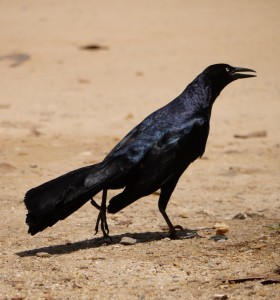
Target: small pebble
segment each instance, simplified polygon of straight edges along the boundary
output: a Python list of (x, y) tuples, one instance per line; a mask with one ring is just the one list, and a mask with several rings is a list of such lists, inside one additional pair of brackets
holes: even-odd
[(215, 216), (215, 213), (213, 211), (205, 209), (204, 211), (203, 209), (203, 214), (207, 216)]
[(225, 294), (215, 294), (213, 297), (213, 299), (218, 300), (224, 300), (228, 299), (228, 296)]
[(15, 169), (17, 168), (12, 165), (8, 163), (0, 163), (0, 168), (1, 172), (11, 172), (15, 170), (17, 170)]
[(180, 213), (180, 217), (183, 218), (188, 218), (189, 216), (188, 211), (183, 211)]
[(85, 152), (81, 152), (80, 155), (85, 156), (92, 156), (93, 155), (91, 151), (83, 151)]
[(252, 248), (250, 249), (256, 249), (256, 250), (260, 249), (267, 246), (266, 245), (265, 243), (259, 243), (250, 247)]
[(37, 257), (46, 258), (44, 257), (49, 257), (52, 255), (46, 252), (39, 252), (37, 253), (36, 254)]
[(223, 235), (229, 231), (229, 226), (223, 223), (216, 223), (214, 226), (214, 227), (216, 230), (216, 235)]
[(228, 240), (228, 237), (224, 235), (217, 235), (213, 236), (208, 239), (213, 240), (216, 242), (223, 240)]
[(243, 220), (241, 219), (246, 219), (247, 217), (247, 215), (243, 213), (239, 213), (237, 214), (232, 218), (234, 219)]
[(125, 245), (135, 245), (137, 242), (137, 240), (133, 238), (127, 237), (123, 237), (120, 242), (120, 244)]
[(173, 266), (180, 267), (180, 262), (178, 261), (174, 261), (173, 264)]

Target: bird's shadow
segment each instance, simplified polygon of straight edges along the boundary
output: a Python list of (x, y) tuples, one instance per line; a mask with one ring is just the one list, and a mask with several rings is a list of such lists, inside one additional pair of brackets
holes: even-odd
[(40, 252), (44, 252), (48, 253), (52, 255), (59, 255), (68, 254), (80, 250), (86, 249), (97, 248), (101, 247), (105, 245), (111, 245), (120, 244), (122, 237), (130, 237), (137, 240), (137, 244), (142, 243), (146, 243), (148, 242), (161, 240), (169, 237), (169, 232), (145, 232), (143, 233), (129, 233), (111, 236), (111, 239), (107, 238), (99, 237), (87, 240), (80, 241), (72, 243), (69, 243), (54, 245), (27, 250), (15, 253), (19, 256), (22, 257), (36, 256)]

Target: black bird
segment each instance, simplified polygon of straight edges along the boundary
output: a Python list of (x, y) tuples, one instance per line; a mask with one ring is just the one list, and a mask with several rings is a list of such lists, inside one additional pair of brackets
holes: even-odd
[[(33, 235), (67, 217), (91, 199), (91, 204), (100, 210), (95, 227), (96, 234), (100, 225), (104, 236), (108, 236), (109, 230), (106, 219), (106, 201), (108, 189), (124, 189), (111, 199), (107, 208), (108, 213), (116, 213), (135, 201), (160, 189), (160, 194), (158, 204), (159, 210), (163, 216), (169, 228), (171, 237), (177, 238), (176, 229), (184, 230), (180, 225), (173, 226), (166, 212), (166, 207), (180, 177), (191, 163), (203, 155), (208, 137), (211, 112), (213, 103), (224, 87), (233, 81), (243, 78), (255, 77), (256, 75), (241, 73), (243, 72), (256, 72), (247, 68), (233, 67), (227, 64), (216, 64), (208, 67), (190, 83), (180, 95), (168, 104), (152, 113), (126, 135), (111, 151), (102, 162), (75, 170), (43, 184), (30, 190), (26, 193), (24, 201), (28, 211), (26, 221), (29, 226), (29, 233)], [(103, 190), (102, 201), (100, 206), (91, 198)]]

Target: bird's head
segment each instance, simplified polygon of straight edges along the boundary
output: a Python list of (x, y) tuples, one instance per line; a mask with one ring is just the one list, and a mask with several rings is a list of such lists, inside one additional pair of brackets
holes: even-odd
[(240, 67), (234, 67), (227, 64), (215, 64), (206, 68), (203, 73), (206, 75), (211, 82), (212, 86), (214, 90), (213, 92), (218, 95), (226, 85), (238, 79), (248, 78), (252, 77), (256, 77), (256, 75), (254, 74), (247, 74), (243, 72), (257, 72), (251, 69)]

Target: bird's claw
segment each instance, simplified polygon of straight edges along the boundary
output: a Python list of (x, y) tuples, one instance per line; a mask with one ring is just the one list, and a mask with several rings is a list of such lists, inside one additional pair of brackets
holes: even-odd
[(97, 234), (99, 230), (99, 225), (103, 234), (104, 238), (110, 238), (111, 241), (111, 237), (109, 235), (109, 228), (107, 223), (106, 212), (106, 207), (100, 206), (96, 203), (94, 199), (91, 199), (91, 204), (96, 208), (100, 211), (99, 212), (96, 223), (95, 228), (95, 235)]
[(198, 234), (196, 230), (186, 229), (179, 225), (177, 225), (173, 227), (173, 228), (170, 232), (170, 238), (173, 239), (188, 239), (196, 237), (201, 237)]
[(109, 235), (109, 229), (106, 218), (106, 213), (104, 211), (100, 211), (98, 215), (95, 227), (95, 236), (98, 233), (99, 229), (99, 224), (101, 229), (101, 230), (103, 234), (104, 238), (112, 238)]
[(183, 227), (181, 225), (178, 225), (174, 226), (175, 231), (177, 229), (180, 231), (185, 231)]

